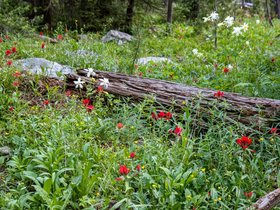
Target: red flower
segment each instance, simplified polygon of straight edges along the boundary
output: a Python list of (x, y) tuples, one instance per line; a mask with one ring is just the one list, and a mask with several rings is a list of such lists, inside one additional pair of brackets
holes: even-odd
[(272, 127), (274, 128), (271, 128), (270, 133), (272, 134), (276, 134), (278, 130), (276, 127)]
[(97, 88), (97, 92), (101, 92), (99, 93), (103, 92), (103, 87), (102, 86), (98, 86)]
[(8, 66), (11, 66), (12, 65), (12, 61), (10, 60), (8, 60), (7, 63)]
[(231, 70), (229, 68), (225, 67), (223, 70), (224, 73), (227, 73)]
[(43, 32), (39, 32), (39, 35), (42, 36), (43, 36)]
[(121, 123), (118, 123), (117, 126), (118, 129), (121, 129), (125, 126)]
[(18, 71), (17, 71), (13, 74), (14, 75), (12, 76), (17, 78), (21, 76), (21, 73)]
[(252, 196), (253, 192), (252, 191), (250, 192), (244, 192), (244, 194), (248, 199)]
[(18, 81), (15, 81), (11, 84), (15, 87), (18, 87), (19, 86), (19, 82)]
[(136, 169), (139, 173), (141, 169), (141, 168), (142, 167), (138, 164), (136, 167)]
[(144, 75), (142, 74), (144, 73), (140, 72), (138, 73), (139, 77), (142, 77)]
[(11, 38), (7, 35), (3, 36), (6, 38), (4, 39), (8, 39), (7, 40)]
[(114, 180), (119, 181), (123, 180), (122, 179), (122, 177), (118, 177)]
[(44, 42), (42, 42), (41, 47), (43, 49), (47, 48), (46, 47)]
[(67, 90), (65, 93), (66, 96), (69, 97), (70, 97), (72, 93), (71, 94), (71, 90)]
[(158, 116), (153, 112), (151, 115), (152, 119), (153, 119), (157, 120), (158, 118)]
[(12, 54), (11, 50), (6, 50), (5, 54), (7, 55), (5, 56), (10, 56)]
[(82, 102), (84, 106), (88, 106), (90, 103), (90, 99), (85, 99), (83, 100), (82, 101)]
[(215, 93), (214, 92), (214, 97), (218, 98), (222, 98), (224, 96), (224, 92), (221, 92), (220, 90), (218, 91)]
[(3, 41), (2, 37), (1, 39), (0, 37), (0, 43), (4, 42)]
[(11, 111), (14, 111), (14, 107), (10, 106), (12, 107), (9, 107), (10, 112)]
[(236, 142), (236, 143), (242, 147), (244, 149), (248, 148), (252, 143), (252, 139), (248, 137), (244, 136), (242, 136), (242, 137), (237, 139)]
[(170, 112), (166, 112), (168, 113), (165, 113), (166, 120), (170, 120), (172, 118), (172, 114)]
[(12, 47), (12, 49), (11, 49), (13, 53), (16, 53), (17, 51), (16, 47)]
[(57, 39), (62, 40), (63, 40), (63, 36), (60, 34), (58, 34), (57, 37)]
[(160, 113), (159, 111), (158, 118), (164, 118), (165, 117), (165, 113), (161, 111)]
[(137, 155), (135, 154), (137, 153), (133, 152), (131, 153), (130, 154), (130, 158), (132, 159)]
[(45, 100), (43, 103), (44, 105), (48, 105), (49, 104), (49, 100)]
[(181, 136), (182, 130), (183, 132), (183, 129), (177, 126), (174, 130), (174, 133), (179, 136)]
[(86, 106), (87, 112), (91, 112), (95, 107), (92, 105), (88, 105)]
[(125, 166), (127, 165), (120, 165), (119, 172), (121, 175), (127, 175), (130, 171), (130, 169)]

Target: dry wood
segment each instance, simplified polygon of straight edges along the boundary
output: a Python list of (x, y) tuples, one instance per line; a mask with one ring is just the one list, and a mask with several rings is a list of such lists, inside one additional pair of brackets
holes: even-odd
[(276, 205), (280, 204), (280, 188), (277, 189), (269, 193), (263, 197), (258, 200), (253, 206), (252, 208), (258, 210), (269, 210), (276, 206)]
[(220, 100), (213, 96), (216, 91), (212, 90), (183, 85), (172, 82), (153, 79), (144, 78), (117, 73), (99, 71), (95, 71), (96, 75), (94, 76), (95, 82), (90, 78), (87, 77), (87, 70), (82, 69), (77, 70), (77, 74), (72, 74), (66, 75), (67, 79), (67, 86), (71, 88), (75, 88), (74, 81), (79, 77), (88, 84), (92, 84), (95, 88), (100, 84), (99, 79), (108, 78), (111, 83), (106, 91), (113, 94), (130, 97), (137, 100), (152, 97), (157, 102), (164, 105), (171, 106), (182, 107), (187, 105), (192, 106), (199, 103), (200, 107), (204, 110), (209, 110), (215, 106), (224, 111), (226, 111), (230, 119), (240, 122), (247, 125), (255, 124), (255, 127), (270, 126), (274, 123), (280, 122), (280, 100), (276, 100), (264, 98), (258, 98), (241, 96), (240, 94), (225, 92), (223, 97)]

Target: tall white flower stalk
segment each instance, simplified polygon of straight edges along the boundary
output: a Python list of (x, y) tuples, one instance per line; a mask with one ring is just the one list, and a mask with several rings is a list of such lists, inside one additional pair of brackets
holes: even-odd
[(205, 17), (203, 18), (204, 22), (209, 22), (209, 21), (213, 23), (213, 28), (214, 42), (214, 46), (216, 50), (217, 48), (217, 29), (218, 25), (219, 15), (216, 11), (214, 11), (207, 17)]

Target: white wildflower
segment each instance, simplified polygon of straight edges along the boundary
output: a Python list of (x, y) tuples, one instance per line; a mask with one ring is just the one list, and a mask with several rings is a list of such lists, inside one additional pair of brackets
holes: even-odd
[(106, 90), (110, 84), (108, 79), (106, 78), (102, 78), (104, 79), (99, 79), (100, 83), (101, 81), (100, 86), (103, 86)]
[(234, 17), (229, 16), (225, 18), (224, 23), (227, 27), (231, 27), (232, 26), (234, 21)]
[(243, 33), (242, 32), (243, 27), (234, 27), (233, 30), (233, 32), (231, 32), (237, 36), (238, 36)]
[(77, 81), (74, 81), (75, 85), (76, 85), (75, 88), (81, 88), (82, 90), (83, 86), (83, 85), (85, 82), (81, 80), (80, 76)]
[(209, 17), (203, 17), (203, 21), (206, 22), (208, 22), (210, 20)]
[(215, 11), (211, 13), (209, 17), (210, 20), (213, 21), (220, 19), (219, 18), (219, 16), (217, 12)]
[(244, 43), (249, 46), (251, 44), (249, 43), (251, 42), (247, 41)]
[(260, 20), (258, 18), (256, 21), (256, 24), (260, 24)]
[(220, 23), (218, 23), (217, 26), (220, 27), (224, 25), (224, 23), (222, 22)]
[(192, 53), (195, 55), (199, 54), (198, 53), (198, 48), (197, 50), (196, 48), (192, 50)]
[(87, 68), (89, 69), (85, 69), (88, 71), (87, 76), (88, 77), (92, 76), (96, 76), (96, 74), (93, 70), (92, 68)]
[(244, 23), (242, 26), (243, 31), (246, 32), (247, 31), (249, 26), (248, 25), (247, 23)]
[(227, 68), (230, 70), (234, 69), (232, 68), (234, 67), (230, 64), (228, 64)]

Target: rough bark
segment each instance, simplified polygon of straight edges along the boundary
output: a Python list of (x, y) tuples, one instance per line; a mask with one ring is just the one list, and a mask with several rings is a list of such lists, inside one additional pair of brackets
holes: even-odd
[(91, 78), (86, 77), (88, 71), (81, 69), (75, 74), (66, 75), (67, 79), (67, 86), (70, 88), (75, 88), (74, 81), (78, 79), (79, 77), (88, 84), (92, 84), (96, 88), (99, 84), (98, 80), (104, 78), (108, 78), (110, 82), (107, 92), (118, 95), (132, 97), (133, 99), (140, 100), (149, 97), (153, 98), (158, 103), (169, 106), (174, 106), (180, 108), (187, 106), (193, 107), (198, 104), (200, 105), (202, 111), (207, 112), (212, 108), (216, 107), (226, 112), (229, 119), (240, 122), (247, 125), (254, 125), (254, 127), (260, 128), (263, 126), (270, 126), (280, 121), (280, 100), (276, 100), (263, 98), (257, 98), (241, 96), (240, 94), (225, 92), (223, 97), (218, 99), (214, 95), (216, 91), (208, 89), (204, 89), (175, 83), (167, 81), (143, 78), (116, 73), (96, 71), (95, 82), (93, 82)]
[(276, 206), (276, 205), (280, 204), (280, 188), (277, 189), (269, 193), (263, 197), (258, 200), (253, 206), (253, 209), (262, 210), (269, 210)]

